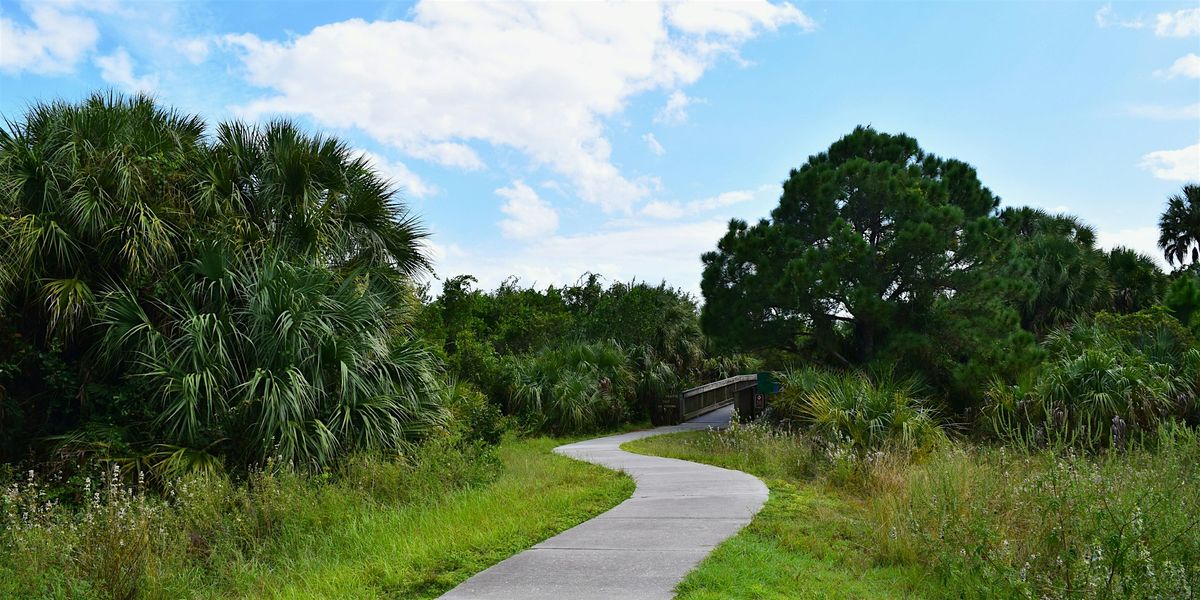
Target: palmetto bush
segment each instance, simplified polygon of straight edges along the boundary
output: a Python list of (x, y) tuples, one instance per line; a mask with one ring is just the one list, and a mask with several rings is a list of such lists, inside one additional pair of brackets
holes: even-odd
[(530, 419), (543, 428), (556, 432), (578, 432), (618, 423), (632, 411), (636, 383), (625, 351), (614, 342), (579, 342), (525, 356), (510, 358), (507, 364), (509, 385), (510, 411)]
[(924, 448), (940, 443), (945, 437), (932, 412), (919, 397), (919, 385), (913, 379), (901, 379), (888, 372), (873, 377), (865, 372), (837, 372), (814, 367), (802, 367), (781, 373), (782, 392), (772, 401), (778, 415), (795, 423), (831, 443), (844, 443), (860, 455), (885, 448), (912, 450)]
[[(109, 362), (121, 365), (128, 376), (146, 379), (157, 397), (157, 422), (170, 445), (223, 448), (241, 463), (260, 462), (272, 456), (294, 464), (324, 466), (346, 450), (393, 448), (436, 422), (441, 413), (432, 402), (436, 381), (429, 356), (389, 330), (394, 304), (384, 291), (367, 287), (362, 276), (340, 279), (327, 268), (268, 259), (262, 264), (243, 263), (211, 278), (184, 268), (170, 285), (182, 287), (184, 278), (191, 274), (190, 289), (178, 289), (144, 307), (129, 292), (116, 292), (103, 299), (98, 326), (105, 332), (98, 347)], [(152, 321), (146, 309), (165, 315)], [(220, 294), (209, 293), (215, 287), (223, 288)]]
[(982, 424), (997, 436), (1027, 444), (1065, 444), (1095, 449), (1144, 437), (1172, 417), (1187, 417), (1196, 411), (1196, 385), (1200, 380), (1200, 350), (1196, 349), (1189, 333), (1160, 308), (1122, 316), (1103, 313), (1088, 322), (1080, 322), (1050, 334), (1045, 343), (1050, 358), (1041, 366), (1014, 383), (994, 381), (988, 389)]
[[(218, 125), (210, 138), (201, 120), (164, 109), (148, 98), (98, 94), (81, 103), (37, 105), (0, 135), (0, 316), (42, 352), (58, 351), (81, 381), (107, 381), (134, 399), (121, 405), (88, 395), (94, 386), (82, 385), (67, 398), (16, 394), (4, 410), (27, 416), (52, 415), (18, 433), (25, 436), (78, 432), (67, 438), (83, 446), (87, 422), (120, 423), (137, 439), (128, 440), (149, 461), (171, 472), (225, 460), (241, 467), (274, 456), (298, 465), (321, 466), (347, 450), (395, 447), (442, 417), (431, 398), (435, 364), (411, 333), (415, 299), (410, 278), (428, 267), (420, 242), (426, 233), (405, 210), (393, 188), (340, 140), (306, 134), (287, 121), (254, 126), (234, 122)], [(15, 390), (45, 388), (35, 364), (17, 365)]]

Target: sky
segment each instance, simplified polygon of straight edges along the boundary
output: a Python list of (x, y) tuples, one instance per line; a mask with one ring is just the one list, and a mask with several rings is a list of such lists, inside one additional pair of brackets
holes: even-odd
[(202, 1), (0, 0), (0, 117), (17, 122), (31, 103), (56, 99), (77, 100), (98, 89), (144, 92), (213, 123), (235, 119), (262, 121), (283, 117), (344, 139), (399, 187), (405, 203), (426, 225), (437, 278), (472, 273), (486, 289), (513, 275), (524, 285), (566, 284), (591, 271), (610, 280), (664, 282), (698, 294), (702, 253), (714, 248), (730, 220), (767, 217), (789, 172), (860, 124), (915, 137), (927, 152), (968, 161), (1004, 205), (1029, 205), (1077, 215), (1097, 229), (1102, 246), (1126, 245), (1158, 258), (1156, 221), (1168, 197), (1200, 177), (1200, 7), (1194, 2), (954, 2), (522, 3)]

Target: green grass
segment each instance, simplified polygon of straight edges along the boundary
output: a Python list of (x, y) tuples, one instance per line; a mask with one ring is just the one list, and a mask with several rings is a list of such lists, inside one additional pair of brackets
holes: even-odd
[(854, 598), (859, 599), (924, 597), (922, 590), (928, 584), (915, 569), (877, 565), (864, 545), (872, 536), (856, 500), (805, 479), (813, 468), (808, 449), (761, 431), (747, 435), (688, 432), (640, 439), (623, 445), (624, 449), (639, 453), (676, 458), (746, 471), (763, 479), (770, 489), (770, 499), (749, 526), (719, 547), (680, 583), (677, 589), (681, 600), (749, 598)]
[(36, 486), (22, 487), (30, 505), (0, 504), (8, 512), (0, 532), (0, 598), (429, 598), (438, 596), (475, 573), (614, 506), (632, 493), (634, 484), (626, 475), (553, 454), (550, 450), (570, 439), (543, 438), (506, 439), (493, 454), (474, 454), (434, 444), (410, 457), (408, 463), (366, 458), (334, 478), (286, 473), (259, 476), (238, 484), (222, 477), (196, 480), (179, 488), (171, 503), (149, 494), (121, 491), (102, 497), (95, 508), (52, 507), (21, 524), (21, 513), (41, 500)]
[(817, 444), (804, 434), (788, 433), (756, 422), (719, 432), (694, 432), (644, 439), (624, 445), (632, 451), (702, 462), (749, 472), (763, 478), (772, 492), (766, 506), (742, 532), (724, 543), (677, 587), (681, 598), (936, 598), (940, 599), (1049, 598), (1113, 599), (1195, 598), (1200, 586), (1200, 464), (1200, 434), (1180, 425), (1161, 428), (1144, 445), (1098, 454), (1082, 454), (1063, 447), (1022, 450), (954, 441), (922, 454), (885, 451), (862, 456), (848, 450)]
[(563, 440), (540, 438), (506, 444), (499, 450), (506, 469), (492, 485), (452, 494), (439, 502), (370, 511), (348, 510), (330, 530), (305, 534), (279, 543), (284, 552), (269, 564), (241, 564), (234, 575), (233, 595), (268, 598), (434, 598), (472, 575), (513, 554), (612, 507), (633, 493), (632, 481), (617, 473), (552, 454), (550, 450)]

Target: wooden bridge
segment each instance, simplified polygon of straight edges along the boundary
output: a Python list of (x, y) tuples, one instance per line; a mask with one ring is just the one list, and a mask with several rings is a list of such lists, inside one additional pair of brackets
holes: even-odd
[(662, 399), (652, 407), (652, 420), (655, 425), (672, 425), (686, 422), (708, 413), (732, 404), (740, 417), (753, 418), (762, 413), (765, 409), (767, 395), (776, 391), (775, 384), (769, 373), (757, 373), (730, 377), (682, 391), (678, 397), (668, 397)]

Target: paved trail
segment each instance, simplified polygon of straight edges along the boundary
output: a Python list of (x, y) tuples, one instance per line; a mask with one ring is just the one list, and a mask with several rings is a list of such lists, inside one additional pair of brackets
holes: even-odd
[(628, 473), (638, 485), (632, 497), (611, 510), (509, 558), (476, 575), (444, 595), (443, 599), (531, 600), (672, 599), (674, 586), (722, 541), (736, 534), (759, 510), (768, 497), (767, 487), (755, 477), (741, 472), (681, 460), (638, 455), (618, 449), (627, 441), (655, 435), (727, 425), (731, 406), (684, 424), (600, 438), (558, 447), (554, 452)]

